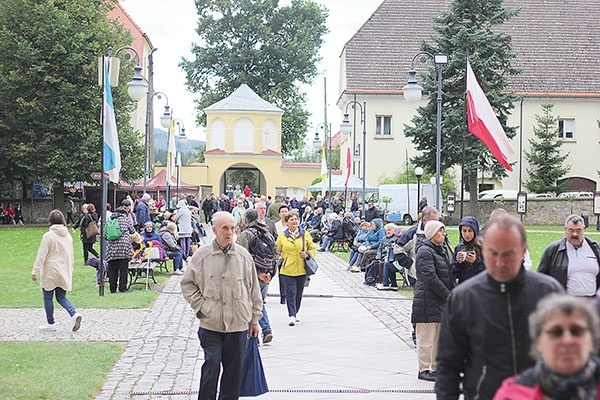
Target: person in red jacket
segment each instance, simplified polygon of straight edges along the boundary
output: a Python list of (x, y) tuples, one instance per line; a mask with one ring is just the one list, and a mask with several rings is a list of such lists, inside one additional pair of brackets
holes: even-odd
[(536, 311), (529, 316), (529, 331), (532, 341), (531, 353), (536, 360), (535, 365), (516, 376), (505, 379), (502, 385), (495, 395), (494, 400), (513, 400), (578, 399), (600, 399), (600, 359), (597, 355), (600, 339), (600, 324), (596, 312), (589, 301), (563, 294), (548, 296), (539, 302)]

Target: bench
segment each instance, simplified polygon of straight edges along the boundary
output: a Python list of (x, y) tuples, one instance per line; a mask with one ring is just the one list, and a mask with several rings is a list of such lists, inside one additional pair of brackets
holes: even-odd
[(155, 285), (157, 283), (155, 279), (154, 272), (156, 268), (162, 269), (163, 268), (168, 272), (167, 262), (169, 258), (160, 258), (160, 249), (157, 247), (152, 247), (147, 250), (145, 259), (133, 259), (130, 261), (128, 270), (129, 276), (129, 281), (128, 288), (135, 284), (145, 284), (146, 290), (148, 290), (150, 286), (150, 278)]
[(330, 249), (333, 253), (333, 251), (342, 252), (348, 252), (349, 250), (350, 245), (350, 241), (346, 240), (337, 240), (333, 242), (332, 242), (330, 246)]

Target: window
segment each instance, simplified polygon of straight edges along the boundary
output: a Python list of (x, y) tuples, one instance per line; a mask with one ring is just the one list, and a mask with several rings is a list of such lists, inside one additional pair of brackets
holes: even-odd
[(558, 137), (561, 139), (566, 140), (570, 140), (574, 139), (574, 119), (559, 119), (558, 122), (559, 130)]
[(376, 116), (376, 135), (381, 136), (391, 136), (391, 116)]

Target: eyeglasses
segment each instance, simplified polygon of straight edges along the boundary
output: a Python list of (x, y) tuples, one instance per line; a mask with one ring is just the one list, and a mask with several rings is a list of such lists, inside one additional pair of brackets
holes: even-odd
[(572, 337), (579, 338), (583, 336), (589, 329), (588, 327), (584, 327), (577, 325), (573, 325), (567, 328), (559, 327), (544, 331), (549, 336), (554, 339), (562, 338), (567, 329)]

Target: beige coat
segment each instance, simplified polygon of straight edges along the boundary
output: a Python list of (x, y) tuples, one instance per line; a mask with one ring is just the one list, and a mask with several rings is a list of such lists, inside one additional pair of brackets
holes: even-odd
[(262, 298), (253, 259), (246, 249), (234, 243), (226, 254), (219, 248), (215, 239), (212, 242), (200, 248), (193, 256), (189, 262), (181, 282), (182, 294), (191, 306), (200, 322), (200, 326), (204, 329), (224, 333), (248, 331), (249, 324), (257, 324), (262, 315)]
[(51, 225), (48, 232), (43, 235), (36, 259), (33, 266), (32, 275), (40, 275), (40, 286), (45, 290), (49, 291), (59, 287), (67, 291), (72, 291), (72, 281), (74, 266), (74, 251), (72, 238), (68, 231), (67, 227), (63, 225)]

